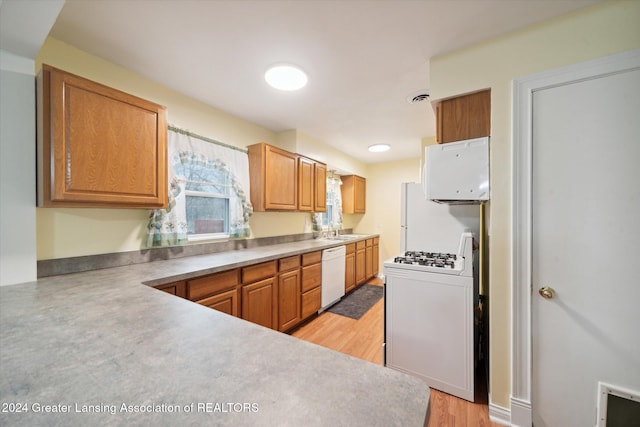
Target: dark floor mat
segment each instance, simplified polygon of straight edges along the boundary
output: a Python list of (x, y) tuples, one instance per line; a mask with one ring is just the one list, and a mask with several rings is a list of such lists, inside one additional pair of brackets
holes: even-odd
[(358, 320), (363, 315), (377, 302), (383, 297), (383, 287), (379, 286), (365, 284), (360, 287), (331, 307), (326, 311), (351, 318)]

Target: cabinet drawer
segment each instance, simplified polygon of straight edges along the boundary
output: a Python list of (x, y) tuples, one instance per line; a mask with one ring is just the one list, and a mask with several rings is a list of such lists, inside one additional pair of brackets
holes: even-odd
[(282, 272), (294, 269), (299, 267), (300, 265), (300, 257), (301, 256), (297, 255), (296, 256), (286, 257), (288, 258), (283, 258), (279, 260), (279, 271)]
[(312, 315), (318, 311), (321, 307), (321, 288), (319, 287), (303, 293), (302, 298), (302, 319), (306, 318)]
[(317, 252), (312, 252), (303, 254), (302, 257), (302, 266), (306, 266), (311, 264), (320, 263), (322, 259), (322, 251), (315, 251)]
[(373, 243), (374, 245), (378, 245), (379, 243), (379, 237), (374, 237), (373, 239)]
[(233, 316), (238, 317), (239, 313), (238, 296), (238, 289), (233, 289), (222, 293), (196, 301), (197, 303)]
[(356, 242), (356, 250), (364, 250), (366, 246), (366, 242), (367, 241), (364, 240)]
[(321, 264), (316, 264), (308, 266), (302, 268), (302, 291), (303, 293), (321, 285)]
[(274, 276), (277, 271), (277, 261), (275, 260), (250, 266), (242, 268), (242, 283), (245, 284), (254, 282), (265, 278)]
[(239, 270), (235, 269), (198, 278), (187, 281), (187, 298), (193, 301), (196, 301), (219, 292), (235, 287), (239, 282)]
[(354, 253), (356, 249), (356, 245), (355, 243), (351, 243), (346, 245), (346, 254)]
[(186, 285), (184, 281), (175, 282), (156, 286), (155, 288), (174, 295), (184, 298), (186, 298)]
[(373, 245), (373, 239), (371, 238), (372, 239), (368, 239), (364, 242), (366, 243), (366, 247), (374, 246)]

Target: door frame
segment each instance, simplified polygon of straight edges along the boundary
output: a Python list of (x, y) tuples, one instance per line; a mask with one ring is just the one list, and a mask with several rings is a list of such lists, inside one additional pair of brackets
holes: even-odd
[(532, 283), (532, 194), (532, 131), (533, 93), (539, 90), (555, 87), (617, 73), (640, 67), (640, 48), (564, 67), (514, 79), (512, 86), (512, 166), (511, 177), (512, 183), (511, 232), (513, 245), (511, 260), (511, 377), (510, 420), (512, 426), (532, 426), (532, 416), (531, 391), (532, 387)]

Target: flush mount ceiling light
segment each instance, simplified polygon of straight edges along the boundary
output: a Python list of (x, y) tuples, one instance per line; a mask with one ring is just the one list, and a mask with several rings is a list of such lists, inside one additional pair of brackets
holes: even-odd
[(287, 64), (279, 64), (269, 68), (264, 75), (266, 82), (271, 86), (277, 89), (285, 91), (292, 91), (299, 90), (307, 84), (308, 79), (306, 73), (299, 68), (295, 66)]
[(391, 147), (387, 144), (376, 144), (368, 147), (368, 151), (373, 152), (384, 152), (389, 150), (390, 148)]

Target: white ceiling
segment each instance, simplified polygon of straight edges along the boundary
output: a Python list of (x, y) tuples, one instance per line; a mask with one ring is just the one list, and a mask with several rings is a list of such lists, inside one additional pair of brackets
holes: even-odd
[[(67, 0), (51, 32), (52, 36), (201, 101), (277, 132), (296, 129), (327, 143), (366, 163), (372, 163), (420, 156), (420, 138), (435, 135), (434, 115), (429, 102), (410, 105), (405, 98), (415, 91), (429, 88), (429, 58), (594, 4), (598, 0), (580, 0), (354, 1), (326, 1), (130, 0), (108, 1)], [(309, 74), (309, 85), (298, 92), (280, 92), (265, 85), (263, 74), (267, 67), (277, 62), (291, 62), (303, 68)], [(393, 148), (385, 153), (369, 153), (366, 147), (376, 143), (389, 143)]]

